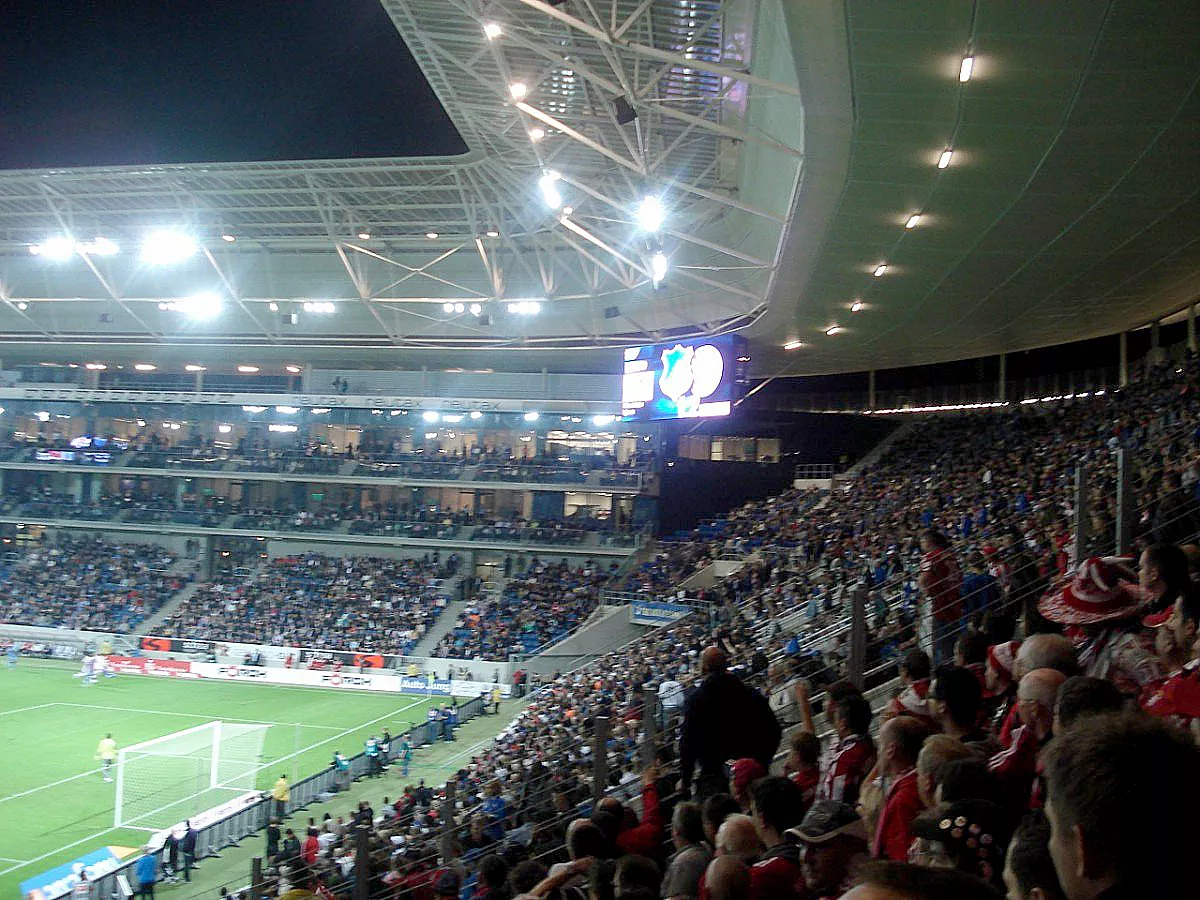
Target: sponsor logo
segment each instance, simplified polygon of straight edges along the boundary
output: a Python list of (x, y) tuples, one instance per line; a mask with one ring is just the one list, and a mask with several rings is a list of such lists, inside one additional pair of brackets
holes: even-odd
[(143, 637), (140, 643), (141, 649), (145, 651), (164, 652), (171, 652), (173, 641), (167, 638), (147, 637)]
[(352, 666), (363, 668), (381, 669), (385, 667), (384, 657), (377, 654), (371, 654), (355, 653), (353, 656)]
[(221, 667), (220, 671), (222, 675), (230, 678), (241, 679), (268, 679), (268, 674), (266, 669), (261, 668), (230, 665)]
[(321, 679), (322, 683), (337, 687), (343, 686), (358, 687), (370, 687), (372, 683), (371, 677), (338, 673), (322, 675)]

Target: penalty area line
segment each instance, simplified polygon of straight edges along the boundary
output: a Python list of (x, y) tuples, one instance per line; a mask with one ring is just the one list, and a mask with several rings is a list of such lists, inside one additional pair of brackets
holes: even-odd
[(206, 716), (190, 713), (141, 708), (136, 708), (65, 702), (58, 702), (44, 705), (49, 706), (62, 706), (85, 709), (96, 709), (109, 711), (181, 717), (211, 721), (221, 721), (250, 724), (260, 724), (274, 726), (291, 727), (300, 726), (306, 728), (335, 731), (339, 730), (337, 726), (318, 725), (301, 722), (284, 722), (259, 719), (250, 719), (225, 716)]
[(98, 767), (86, 772), (81, 773), (47, 784), (21, 792), (16, 794), (0, 797), (0, 804), (13, 800), (32, 795), (41, 791), (45, 790), (104, 772), (102, 767)]

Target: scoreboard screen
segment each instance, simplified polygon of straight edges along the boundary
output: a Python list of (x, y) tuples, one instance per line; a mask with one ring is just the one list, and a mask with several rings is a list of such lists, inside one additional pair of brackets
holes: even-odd
[(729, 415), (744, 389), (748, 358), (745, 339), (735, 335), (724, 335), (719, 337), (687, 340), (625, 349), (622, 376), (622, 421), (644, 421)]

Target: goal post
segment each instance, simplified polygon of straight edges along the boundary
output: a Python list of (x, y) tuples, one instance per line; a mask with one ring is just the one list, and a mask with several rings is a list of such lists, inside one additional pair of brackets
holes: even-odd
[(121, 749), (116, 760), (114, 827), (130, 827), (154, 830), (168, 827), (230, 799), (235, 795), (255, 790), (257, 775), (262, 766), (262, 753), (268, 724), (213, 721)]

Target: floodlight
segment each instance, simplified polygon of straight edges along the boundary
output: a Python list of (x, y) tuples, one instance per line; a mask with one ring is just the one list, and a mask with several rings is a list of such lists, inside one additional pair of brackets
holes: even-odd
[(661, 251), (657, 251), (651, 258), (651, 276), (653, 285), (657, 286), (664, 280), (669, 269), (669, 261), (665, 254)]
[(194, 373), (198, 373), (206, 371), (206, 367), (201, 365), (195, 364), (188, 364), (184, 366), (186, 372)]
[(516, 81), (509, 84), (509, 91), (512, 98), (517, 101), (523, 100), (528, 95), (528, 87), (524, 82)]
[(553, 171), (549, 171), (542, 175), (539, 181), (539, 186), (545, 202), (551, 209), (557, 209), (561, 207), (563, 203), (563, 199), (556, 183), (562, 178), (560, 174)]
[(143, 262), (153, 265), (169, 265), (183, 262), (197, 253), (199, 248), (194, 238), (180, 231), (157, 231), (147, 235), (142, 244), (140, 257)]
[(642, 201), (637, 212), (638, 225), (644, 231), (655, 233), (662, 227), (666, 216), (666, 211), (659, 197), (652, 195), (648, 195)]
[(966, 83), (971, 79), (973, 72), (973, 68), (975, 59), (973, 55), (967, 55), (962, 58), (960, 66), (959, 79), (960, 83)]
[(482, 418), (483, 413), (478, 410), (472, 410), (469, 417), (473, 420), (477, 420)]
[(914, 229), (920, 222), (923, 216), (919, 213), (911, 214), (906, 221), (904, 227), (907, 229)]
[(134, 365), (134, 370), (141, 372), (151, 372), (156, 370), (156, 365), (145, 363), (138, 363)]
[(789, 351), (797, 349), (803, 346), (803, 342), (799, 340), (790, 340), (783, 345), (784, 349)]
[(885, 263), (880, 263), (873, 271), (873, 277), (882, 277), (886, 272), (889, 266)]
[(500, 24), (493, 22), (486, 22), (483, 27), (485, 37), (490, 41), (502, 36), (503, 30)]
[(183, 313), (187, 318), (197, 321), (211, 320), (219, 315), (223, 308), (223, 300), (217, 293), (209, 291), (196, 294), (189, 297), (167, 303), (167, 309)]
[(440, 414), (435, 411), (426, 411), (422, 413), (422, 417), (425, 422), (433, 423), (438, 422), (440, 418)]
[(940, 155), (937, 164), (937, 168), (944, 169), (948, 167), (953, 157), (953, 149), (946, 148)]
[(64, 236), (56, 236), (30, 247), (30, 253), (54, 261), (65, 261), (71, 258), (76, 250), (76, 244), (72, 239)]
[(254, 374), (260, 371), (259, 367), (251, 365), (238, 365), (236, 370), (240, 373), (247, 374)]
[(523, 420), (527, 422), (533, 422), (539, 420), (539, 413), (535, 411), (532, 411), (524, 413)]

